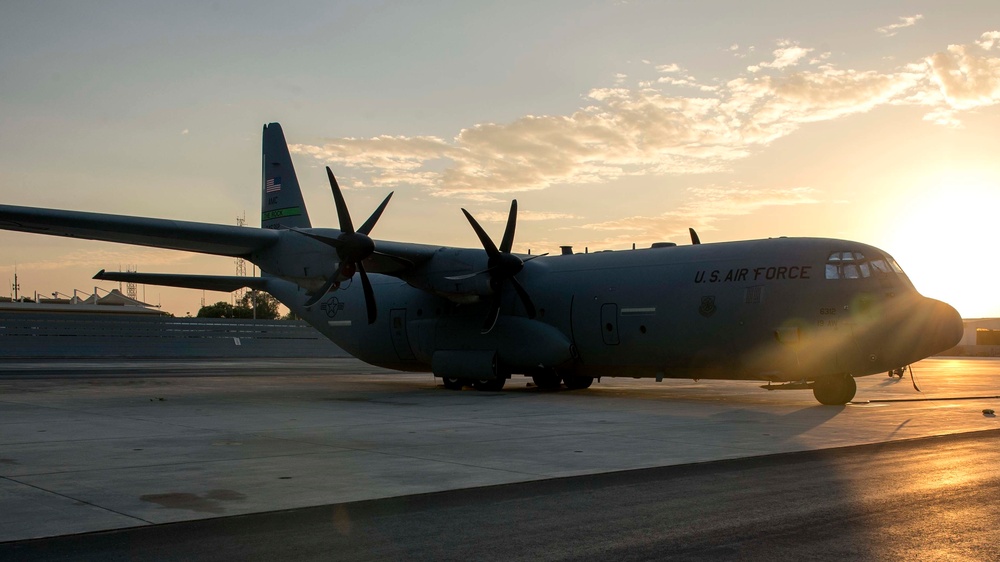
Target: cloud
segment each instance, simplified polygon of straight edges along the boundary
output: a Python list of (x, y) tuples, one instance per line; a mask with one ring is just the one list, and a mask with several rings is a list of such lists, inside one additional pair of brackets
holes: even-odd
[[(765, 207), (799, 205), (820, 203), (817, 192), (810, 187), (778, 188), (757, 188), (739, 185), (726, 186), (695, 187), (687, 188), (688, 202), (668, 212), (652, 216), (636, 216), (585, 225), (585, 228), (601, 231), (622, 232), (620, 236), (603, 240), (599, 244), (612, 245), (628, 240), (645, 243), (668, 240), (686, 237), (688, 227), (701, 231), (716, 231), (715, 223), (722, 219), (752, 214)], [(635, 232), (642, 233), (640, 240), (635, 240)]]
[(920, 20), (923, 19), (923, 15), (917, 13), (916, 15), (899, 17), (900, 22), (876, 28), (875, 31), (887, 37), (891, 37), (896, 35), (900, 29), (913, 26)]
[(676, 63), (654, 66), (658, 80), (639, 80), (631, 87), (619, 76), (611, 87), (595, 88), (585, 94), (584, 106), (566, 115), (527, 115), (507, 123), (480, 123), (461, 130), (453, 138), (389, 136), (331, 139), (320, 145), (292, 145), (291, 149), (357, 175), (359, 187), (412, 186), (434, 195), (492, 202), (511, 193), (545, 189), (552, 186), (606, 183), (627, 176), (696, 174), (729, 170), (733, 162), (746, 158), (809, 123), (837, 119), (891, 105), (925, 108), (928, 122), (959, 127), (961, 113), (1000, 104), (1000, 56), (993, 56), (1000, 32), (987, 32), (971, 45), (951, 45), (941, 51), (887, 71), (840, 67), (827, 52), (800, 65), (814, 49), (787, 40), (778, 43), (771, 61), (759, 63), (758, 68), (712, 84), (702, 84)]
[(982, 34), (980, 39), (975, 43), (984, 50), (990, 50), (994, 47), (1000, 47), (1000, 31), (990, 31)]
[(147, 248), (133, 248), (127, 249), (74, 251), (61, 255), (57, 258), (25, 262), (21, 262), (17, 265), (27, 270), (52, 271), (75, 267), (93, 268), (94, 273), (114, 263), (128, 263), (141, 264), (141, 270), (149, 271), (184, 262), (190, 259), (190, 254), (170, 250)]
[[(531, 222), (538, 221), (577, 219), (581, 217), (574, 215), (565, 213), (539, 212), (527, 210), (519, 210), (517, 214), (517, 219), (518, 223), (524, 221)], [(482, 222), (500, 222), (505, 223), (508, 219), (509, 213), (505, 212), (489, 211), (490, 212), (473, 213), (475, 218)]]
[(796, 65), (809, 53), (814, 49), (804, 48), (788, 40), (779, 41), (779, 47), (771, 53), (775, 58), (770, 62), (763, 62), (748, 67), (747, 70), (751, 72), (757, 72), (763, 68), (780, 69), (787, 68)]
[(947, 106), (942, 109), (954, 112), (974, 109), (1000, 103), (1000, 57), (991, 57), (978, 54), (973, 47), (962, 45), (950, 45), (946, 51), (937, 53), (924, 59), (930, 80), (936, 87)]

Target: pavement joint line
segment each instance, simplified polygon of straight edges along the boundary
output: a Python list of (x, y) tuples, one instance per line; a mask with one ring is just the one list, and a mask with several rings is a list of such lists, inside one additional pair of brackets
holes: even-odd
[(958, 397), (927, 397), (905, 398), (879, 399), (873, 399), (865, 401), (853, 402), (849, 402), (852, 404), (877, 403), (910, 402), (935, 401), (950, 401), (973, 400), (987, 400), (1000, 399), (1000, 395), (982, 396)]
[(0, 476), (0, 479), (6, 480), (13, 483), (40, 491), (49, 494), (96, 508), (105, 511), (131, 519), (137, 520), (149, 525), (156, 524), (152, 521), (146, 520), (139, 517), (96, 504), (88, 501), (77, 498), (25, 482), (20, 481), (14, 478), (7, 476)]
[(545, 473), (526, 472), (515, 470), (478, 465), (454, 461), (453, 460), (429, 458), (413, 455), (408, 455), (383, 451), (368, 451), (388, 457), (395, 457), (439, 463), (491, 471), (502, 472), (510, 474), (530, 476), (536, 478), (548, 478), (552, 476)]
[[(348, 452), (376, 452), (363, 449), (355, 449), (347, 447), (336, 447), (335, 450), (316, 452), (307, 452), (291, 454), (271, 455), (259, 455), (237, 458), (201, 460), (183, 462), (130, 465), (114, 467), (110, 470), (126, 470), (145, 469), (163, 467), (172, 467), (190, 465), (215, 464), (231, 462), (239, 462), (255, 460), (332, 455)], [(87, 473), (97, 471), (105, 471), (110, 469), (104, 468), (82, 468), (77, 470), (66, 470), (50, 472), (42, 472), (26, 474), (18, 474), (17, 477), (25, 477), (48, 476), (81, 473)], [(0, 478), (11, 478), (7, 476), (0, 476)]]

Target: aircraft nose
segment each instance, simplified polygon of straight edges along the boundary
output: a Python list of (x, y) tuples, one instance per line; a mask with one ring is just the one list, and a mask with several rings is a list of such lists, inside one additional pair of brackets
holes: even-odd
[(925, 348), (931, 353), (938, 353), (958, 345), (964, 334), (964, 325), (961, 317), (957, 310), (944, 302), (931, 299), (927, 299), (927, 321), (924, 327), (924, 338)]

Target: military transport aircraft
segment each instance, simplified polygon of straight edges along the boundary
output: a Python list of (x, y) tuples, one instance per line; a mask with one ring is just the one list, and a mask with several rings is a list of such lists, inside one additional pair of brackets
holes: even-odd
[(327, 168), (339, 219), (339, 229), (312, 227), (280, 125), (264, 125), (261, 227), (253, 228), (72, 211), (0, 205), (0, 229), (107, 241), (245, 258), (261, 268), (262, 277), (99, 272), (94, 278), (229, 292), (244, 287), (267, 291), (349, 353), (370, 364), (406, 371), (430, 371), (452, 390), (469, 385), (481, 390), (500, 390), (513, 374), (529, 375), (540, 389), (584, 389), (601, 377), (694, 378), (763, 381), (769, 389), (811, 389), (819, 403), (836, 405), (848, 403), (856, 393), (855, 377), (892, 371), (958, 344), (964, 329), (959, 315), (950, 305), (921, 296), (892, 257), (878, 248), (842, 239), (784, 238), (702, 244), (692, 229), (692, 245), (659, 243), (650, 248), (580, 254), (567, 247), (558, 255), (525, 255), (512, 253), (517, 214), (514, 200), (499, 246), (463, 208), (482, 250), (375, 240), (369, 236), (389, 201), (391, 193), (360, 227), (356, 227), (333, 173)]

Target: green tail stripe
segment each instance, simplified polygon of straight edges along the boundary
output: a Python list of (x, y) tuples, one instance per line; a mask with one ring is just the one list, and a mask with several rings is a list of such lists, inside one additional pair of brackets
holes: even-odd
[(289, 207), (287, 208), (277, 209), (263, 212), (261, 219), (263, 221), (271, 220), (288, 217), (297, 216), (301, 215), (302, 211), (300, 207)]

